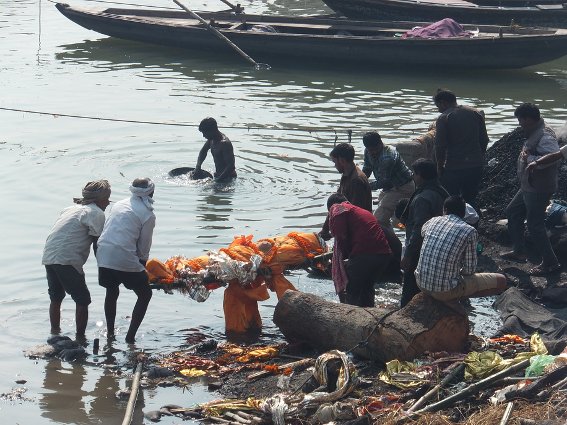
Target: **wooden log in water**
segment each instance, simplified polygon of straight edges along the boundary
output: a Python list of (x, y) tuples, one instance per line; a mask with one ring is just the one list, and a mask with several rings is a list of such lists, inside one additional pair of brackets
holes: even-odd
[(465, 350), (469, 330), (468, 319), (447, 306), (423, 294), (419, 294), (403, 309), (392, 311), (376, 308), (366, 308), (330, 302), (312, 294), (291, 291), (287, 291), (279, 301), (275, 309), (273, 320), (288, 340), (307, 343), (321, 350), (337, 349), (352, 352), (361, 357), (383, 362), (394, 359), (412, 360), (427, 351), (434, 352), (442, 351), (457, 352)]

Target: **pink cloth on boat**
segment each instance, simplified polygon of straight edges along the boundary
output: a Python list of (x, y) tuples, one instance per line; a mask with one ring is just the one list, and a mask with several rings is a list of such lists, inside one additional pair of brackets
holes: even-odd
[(457, 22), (450, 18), (446, 18), (425, 27), (417, 27), (403, 34), (401, 38), (440, 38), (463, 37), (472, 37), (473, 35), (471, 32), (467, 31)]

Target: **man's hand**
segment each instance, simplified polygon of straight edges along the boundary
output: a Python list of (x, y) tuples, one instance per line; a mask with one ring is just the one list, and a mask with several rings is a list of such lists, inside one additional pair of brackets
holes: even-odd
[(523, 149), (520, 154), (520, 160), (527, 163), (528, 153), (525, 149)]
[(320, 231), (318, 234), (322, 239), (326, 241), (330, 240), (332, 236), (331, 236), (330, 232), (327, 231), (327, 232)]

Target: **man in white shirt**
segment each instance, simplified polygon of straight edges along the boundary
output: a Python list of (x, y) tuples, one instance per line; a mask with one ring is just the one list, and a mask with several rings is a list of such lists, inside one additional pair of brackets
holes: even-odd
[(107, 180), (91, 181), (82, 189), (82, 198), (74, 198), (75, 205), (64, 209), (60, 215), (47, 238), (43, 253), (42, 264), (45, 265), (50, 299), (49, 318), (50, 316), (51, 333), (56, 334), (60, 332), (61, 303), (67, 292), (76, 303), (76, 330), (77, 338), (84, 338), (88, 317), (88, 306), (91, 302), (90, 293), (86, 285), (83, 267), (89, 255), (91, 243), (96, 253), (96, 241), (102, 232), (105, 219), (104, 211), (109, 204), (109, 199), (111, 192), (110, 185)]
[(126, 337), (126, 342), (130, 343), (134, 342), (136, 333), (144, 317), (152, 295), (145, 268), (152, 242), (152, 237), (156, 218), (153, 212), (153, 205), (154, 183), (148, 178), (136, 178), (130, 187), (131, 197), (115, 203), (111, 208), (98, 243), (97, 259), (99, 268), (99, 284), (106, 288), (105, 308), (108, 336), (113, 338), (117, 303), (120, 283), (137, 294), (137, 301), (134, 307), (130, 324)]

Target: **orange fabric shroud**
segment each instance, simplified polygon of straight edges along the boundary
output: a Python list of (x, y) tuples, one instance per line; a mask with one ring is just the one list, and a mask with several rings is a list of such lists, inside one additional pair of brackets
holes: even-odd
[[(265, 274), (260, 273), (254, 282), (242, 284), (236, 281), (228, 282), (228, 287), (225, 291), (223, 305), (226, 330), (233, 332), (243, 332), (254, 329), (261, 329), (261, 321), (257, 303), (269, 298), (267, 289), (274, 291), (279, 300), (287, 290), (296, 290), (292, 283), (282, 274), (286, 268), (301, 266), (308, 260), (324, 252), (316, 233), (306, 233), (292, 232), (287, 235), (263, 239), (253, 242), (253, 235), (246, 235), (236, 236), (229, 246), (218, 250), (234, 260), (245, 262), (249, 262), (252, 255), (259, 255), (264, 259), (259, 269), (269, 269), (271, 273)], [(168, 259), (164, 264), (156, 259), (149, 260), (146, 267), (151, 282), (168, 283), (173, 283), (178, 277), (179, 272), (188, 268), (194, 273), (207, 268), (209, 261), (209, 256), (203, 256), (190, 259), (179, 256)]]

